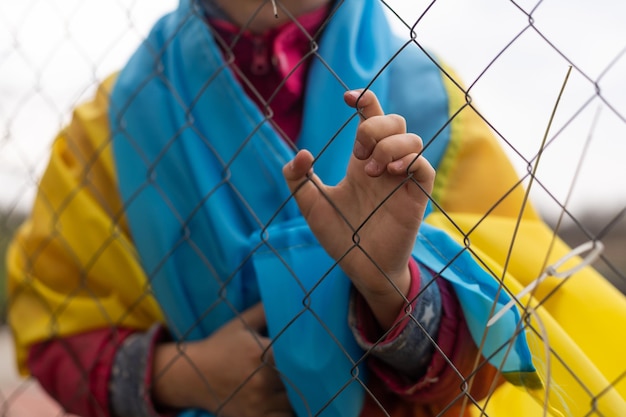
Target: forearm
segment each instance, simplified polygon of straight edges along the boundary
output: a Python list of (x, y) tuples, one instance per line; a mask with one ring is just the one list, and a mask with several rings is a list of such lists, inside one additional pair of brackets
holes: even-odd
[(151, 362), (155, 348), (165, 333), (160, 327), (155, 326), (147, 332), (118, 328), (105, 328), (61, 339), (54, 339), (32, 346), (29, 352), (28, 366), (31, 373), (41, 385), (67, 412), (85, 417), (120, 417), (169, 416), (168, 412), (161, 410), (157, 411), (153, 405), (152, 380), (153, 367)]

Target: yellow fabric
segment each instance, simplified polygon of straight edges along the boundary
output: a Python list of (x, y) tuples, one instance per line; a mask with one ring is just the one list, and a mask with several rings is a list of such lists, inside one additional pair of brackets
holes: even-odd
[[(65, 336), (100, 327), (120, 326), (145, 329), (156, 321), (163, 322), (162, 313), (148, 290), (146, 277), (137, 259), (123, 215), (124, 211), (117, 193), (107, 118), (108, 93), (114, 79), (109, 79), (100, 87), (95, 100), (77, 108), (71, 124), (59, 134), (53, 145), (49, 165), (42, 179), (31, 217), (19, 230), (8, 252), (9, 291), (10, 301), (7, 319), (14, 330), (19, 372), (26, 374), (25, 362), (28, 345), (54, 337)], [(116, 287), (109, 285), (113, 279)], [(84, 233), (91, 233), (86, 239)]]
[[(592, 400), (611, 385), (626, 369), (623, 349), (626, 339), (624, 332), (619, 331), (626, 323), (626, 303), (622, 295), (589, 267), (567, 279), (566, 283), (553, 292), (562, 282), (555, 278), (549, 278), (536, 290), (532, 306), (539, 300), (547, 299), (536, 312), (539, 319), (533, 318), (527, 335), (535, 363), (550, 393), (550, 403), (565, 415), (586, 415), (592, 408)], [(483, 220), (476, 228), (477, 216), (449, 213), (454, 221), (454, 227), (447, 217), (437, 212), (429, 217), (428, 222), (446, 229), (461, 242), (465, 239), (456, 227), (464, 231), (473, 230), (470, 236), (470, 248), (483, 263), (499, 277), (504, 276), (504, 286), (513, 294), (519, 293), (524, 286), (537, 276), (533, 271), (542, 269), (543, 261), (552, 241), (553, 233), (539, 221), (522, 223), (518, 231), (507, 275), (502, 274), (508, 248), (507, 242), (512, 241), (515, 224), (513, 219), (493, 216)], [(522, 389), (499, 388), (488, 404), (493, 415), (522, 416), (530, 415), (525, 407), (535, 408), (534, 400)], [(606, 416), (621, 416), (626, 409), (626, 384), (618, 383), (614, 389), (602, 394), (597, 408)], [(553, 247), (548, 263), (552, 263), (570, 251), (561, 241)], [(527, 401), (527, 405), (511, 410), (509, 404), (514, 396), (520, 396), (514, 400), (522, 404)], [(580, 261), (575, 259), (563, 266), (568, 268)], [(503, 407), (502, 411), (509, 410), (504, 414), (495, 413), (496, 407)], [(548, 362), (545, 351), (546, 346), (552, 350)], [(533, 393), (542, 402), (543, 393)]]
[[(588, 266), (564, 281), (552, 277), (543, 282), (533, 294), (531, 305), (537, 306), (536, 316), (532, 318), (527, 334), (535, 362), (546, 389), (531, 392), (504, 383), (487, 402), (487, 415), (512, 417), (542, 415), (547, 391), (552, 415), (583, 416), (596, 409), (603, 416), (626, 416), (626, 381), (618, 379), (626, 369), (626, 298), (594, 270)], [(532, 281), (540, 276), (547, 266), (553, 264), (571, 251), (544, 223), (532, 208), (524, 204), (525, 191), (519, 183), (517, 175), (485, 123), (474, 109), (466, 104), (463, 93), (452, 82), (446, 81), (450, 98), (450, 114), (459, 113), (452, 121), (452, 142), (438, 172), (433, 196), (442, 211), (436, 210), (427, 218), (427, 222), (446, 230), (462, 244), (467, 246), (494, 274), (511, 294), (517, 294)], [(582, 260), (574, 258), (558, 269), (563, 271), (579, 264)], [(597, 395), (597, 404), (592, 403)], [(551, 353), (546, 355), (547, 346)]]

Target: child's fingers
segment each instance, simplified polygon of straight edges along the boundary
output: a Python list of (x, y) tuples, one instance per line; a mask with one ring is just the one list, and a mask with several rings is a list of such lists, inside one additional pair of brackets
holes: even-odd
[(386, 167), (389, 173), (393, 175), (403, 175), (412, 174), (414, 180), (418, 182), (426, 192), (430, 194), (432, 191), (436, 172), (432, 166), (426, 158), (416, 153), (412, 154), (408, 154), (388, 164)]
[(406, 122), (404, 118), (395, 114), (381, 116), (374, 116), (361, 122), (357, 130), (353, 151), (355, 158), (363, 160), (369, 158), (380, 142), (387, 141), (387, 138), (396, 135), (404, 134), (406, 131)]
[(411, 133), (403, 133), (401, 134), (394, 134), (386, 137), (379, 141), (372, 150), (371, 155), (365, 166), (365, 172), (369, 175), (375, 177), (381, 175), (388, 170), (387, 166), (393, 162), (403, 158), (407, 155), (418, 155), (423, 149), (421, 137)]
[(385, 114), (375, 94), (370, 90), (353, 90), (345, 93), (344, 96), (344, 100), (350, 107), (357, 108), (360, 114), (362, 120), (375, 116), (381, 116)]

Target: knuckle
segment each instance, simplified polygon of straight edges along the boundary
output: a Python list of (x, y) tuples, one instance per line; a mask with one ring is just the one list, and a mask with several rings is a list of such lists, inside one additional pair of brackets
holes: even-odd
[(425, 168), (426, 170), (426, 171), (430, 177), (434, 178), (436, 174), (436, 171), (434, 167), (429, 163), (427, 163)]
[(420, 151), (423, 147), (423, 141), (421, 137), (415, 133), (409, 132), (407, 134), (412, 142), (420, 148)]
[(393, 134), (404, 133), (406, 130), (406, 121), (401, 115), (393, 114), (373, 116), (361, 122), (356, 131), (365, 138), (375, 140), (384, 138)]
[(398, 114), (389, 114), (385, 116), (391, 121), (391, 122), (395, 128), (399, 131), (405, 131), (406, 129), (406, 119), (402, 116)]
[(357, 128), (357, 139), (363, 142), (367, 143), (374, 142), (377, 134), (377, 122), (374, 117), (361, 122)]

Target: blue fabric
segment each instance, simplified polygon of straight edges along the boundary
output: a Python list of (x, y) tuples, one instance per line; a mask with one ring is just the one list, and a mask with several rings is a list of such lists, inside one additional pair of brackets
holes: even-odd
[(494, 311), (498, 310), (511, 299), (505, 292), (500, 290), (496, 282), (473, 258), (469, 251), (457, 243), (446, 233), (428, 224), (422, 224), (413, 252), (419, 261), (447, 280), (452, 284), (462, 309), (471, 334), (476, 344), (481, 347), (482, 338), (485, 338), (482, 354), (503, 373), (514, 372), (535, 372), (531, 356), (523, 332), (519, 337), (511, 339), (521, 323), (517, 309), (510, 309), (512, 313), (495, 323), (490, 328), (486, 327), (495, 300), (497, 300), (497, 306)]
[[(237, 313), (261, 299), (264, 303), (277, 362), (298, 415), (351, 416), (359, 415), (365, 393), (351, 375), (366, 380), (365, 369), (356, 366), (362, 355), (347, 327), (347, 313), (349, 282), (315, 241), (292, 199), (281, 174), (282, 167), (295, 153), (284, 143), (224, 65), (220, 53), (193, 0), (182, 0), (177, 10), (161, 19), (118, 77), (111, 99), (110, 123), (120, 191), (139, 256), (174, 337), (191, 341), (206, 337)], [(426, 156), (437, 167), (448, 144), (449, 129), (438, 130), (448, 122), (447, 99), (438, 68), (414, 45), (406, 45), (385, 34), (391, 33), (378, 0), (347, 0), (341, 3), (320, 40), (319, 58), (313, 62), (308, 79), (302, 132), (297, 144), (319, 156), (314, 170), (326, 183), (333, 184), (343, 178), (352, 148), (357, 119), (341, 98), (345, 90), (371, 85), (386, 111), (405, 115), (409, 130), (418, 132), (427, 144)], [(462, 256), (458, 267), (445, 268), (442, 276), (454, 283), (475, 339), (482, 335), (485, 310), (497, 284), (470, 259)], [(463, 249), (426, 227), (428, 245), (417, 241), (415, 257), (435, 270)], [(505, 361), (505, 371), (529, 367), (524, 336), (517, 337), (514, 352)], [(498, 344), (509, 339), (519, 317), (513, 309), (489, 341)], [(384, 72), (378, 74), (395, 54), (399, 53)], [(189, 410), (185, 415), (207, 415)], [(439, 245), (447, 245), (441, 255)], [(305, 290), (315, 288), (310, 296)]]
[(323, 416), (357, 416), (365, 395), (359, 381), (366, 381), (366, 370), (361, 361), (363, 352), (354, 339), (347, 324), (350, 282), (314, 238), (304, 220), (300, 217), (289, 223), (270, 227), (268, 245), (254, 255), (254, 263), (264, 304), (273, 308), (266, 308), (269, 334), (275, 337), (274, 352), (278, 368), (285, 372), (285, 383), (291, 403), (298, 416), (318, 415)]

